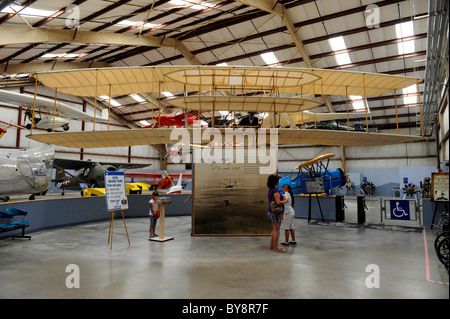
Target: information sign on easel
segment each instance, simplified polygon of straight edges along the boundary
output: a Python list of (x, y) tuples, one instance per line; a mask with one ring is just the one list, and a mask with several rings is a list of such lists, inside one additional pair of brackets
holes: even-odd
[(435, 203), (435, 207), (433, 215), (431, 228), (433, 228), (434, 223), (439, 203), (445, 204), (445, 208), (448, 212), (449, 194), (449, 173), (432, 173), (431, 186), (431, 200)]
[(324, 219), (322, 210), (320, 204), (319, 198), (319, 194), (321, 194), (325, 193), (325, 189), (323, 179), (322, 177), (310, 177), (308, 178), (302, 178), (301, 182), (302, 186), (302, 192), (309, 195), (309, 200), (308, 219), (308, 223), (310, 222), (311, 218), (311, 197), (314, 193), (315, 194), (320, 213), (322, 218), (322, 222), (324, 222)]
[(126, 194), (125, 179), (124, 172), (112, 172), (106, 171), (104, 177), (105, 183), (106, 199), (107, 209), (110, 213), (110, 222), (108, 239), (108, 243), (111, 243), (110, 249), (112, 249), (113, 228), (114, 224), (114, 212), (120, 210), (122, 215), (123, 220), (127, 236), (129, 245), (131, 245), (125, 221), (123, 210), (128, 208), (128, 200)]

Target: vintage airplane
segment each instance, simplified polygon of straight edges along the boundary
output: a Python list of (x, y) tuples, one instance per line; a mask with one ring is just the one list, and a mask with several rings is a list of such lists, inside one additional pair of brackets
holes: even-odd
[(19, 129), (25, 129), (24, 127), (17, 125), (13, 124), (10, 122), (8, 122), (0, 120), (0, 123), (6, 124), (8, 126), (6, 127), (0, 127), (0, 139), (6, 133), (8, 128), (12, 126), (13, 127), (15, 127)]
[(182, 188), (183, 190), (182, 181), (182, 174), (180, 174), (179, 178), (176, 185), (174, 183), (173, 185), (173, 181), (172, 181), (172, 185), (168, 190), (166, 194), (181, 194)]
[[(134, 182), (134, 179), (140, 179), (150, 184), (151, 183), (153, 189), (166, 189), (170, 188), (174, 184), (173, 179), (179, 175), (177, 174), (169, 174), (165, 171), (163, 172), (166, 174), (156, 173), (145, 173), (129, 172), (125, 172), (125, 178), (131, 178), (131, 181)], [(182, 174), (182, 185), (183, 187), (187, 184), (183, 183), (192, 178), (192, 174)]]
[[(56, 169), (55, 182), (56, 187), (63, 190), (63, 196), (65, 190), (82, 190), (85, 186), (99, 188), (104, 187), (104, 171), (117, 171), (121, 169), (136, 169), (150, 166), (151, 164), (114, 163), (108, 162), (97, 162), (93, 161), (62, 159), (56, 158), (54, 161), (54, 168)], [(68, 170), (74, 170), (76, 171), (72, 174), (66, 171)]]
[[(147, 128), (170, 127), (178, 127), (180, 128), (185, 127), (185, 114), (183, 113), (179, 113), (177, 114), (170, 114), (162, 115), (154, 117), (154, 123), (150, 124), (141, 128)], [(187, 119), (188, 121), (188, 125), (193, 125), (194, 121), (198, 120), (198, 117), (195, 115), (189, 115)]]
[[(324, 193), (329, 194), (330, 190), (336, 187), (345, 186), (348, 180), (348, 176), (346, 176), (345, 170), (340, 168), (328, 170), (329, 159), (336, 155), (332, 153), (323, 155), (301, 164), (292, 170), (291, 176), (285, 176), (279, 180), (279, 189), (280, 191), (285, 184), (291, 185), (290, 186), (294, 195), (310, 193)], [(298, 169), (298, 173), (294, 176), (293, 172)], [(322, 161), (327, 160), (325, 165)]]
[[(107, 114), (108, 110), (103, 110), (102, 115), (94, 118), (94, 115), (88, 114), (66, 103), (57, 100), (55, 106), (55, 100), (37, 95), (35, 100), (34, 95), (4, 89), (0, 89), (0, 99), (9, 103), (22, 106), (26, 106), (25, 116), (31, 122), (26, 125), (27, 129), (34, 128), (43, 129), (49, 131), (60, 128), (66, 131), (69, 130), (69, 119), (82, 120), (88, 120), (93, 121), (94, 119), (99, 122), (106, 122), (108, 118)], [(35, 103), (35, 110), (34, 115), (32, 109)]]
[(9, 201), (9, 195), (22, 194), (31, 194), (29, 198), (31, 200), (35, 199), (35, 195), (45, 194), (49, 187), (51, 182), (51, 175), (53, 162), (55, 154), (53, 147), (47, 144), (44, 144), (38, 147), (27, 149), (0, 149), (0, 200)]

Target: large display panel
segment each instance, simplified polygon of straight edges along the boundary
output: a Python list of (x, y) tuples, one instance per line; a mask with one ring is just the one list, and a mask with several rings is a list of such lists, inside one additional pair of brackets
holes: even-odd
[(268, 201), (267, 197), (268, 189), (266, 185), (268, 176), (276, 172), (277, 162), (276, 149), (264, 148), (240, 147), (234, 148), (194, 149), (194, 166), (193, 195), (194, 201), (192, 225), (193, 235), (270, 235), (272, 226), (267, 217)]

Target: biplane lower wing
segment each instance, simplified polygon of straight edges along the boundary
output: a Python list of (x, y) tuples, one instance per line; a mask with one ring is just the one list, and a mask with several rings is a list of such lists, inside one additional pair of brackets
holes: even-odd
[[(113, 147), (119, 147), (141, 145), (166, 144), (171, 144), (181, 141), (177, 133), (175, 139), (171, 139), (172, 128), (155, 128), (153, 129), (104, 130), (100, 131), (61, 132), (30, 134), (27, 137), (36, 141), (64, 147), (75, 148), (90, 148)], [(426, 137), (395, 134), (373, 133), (349, 131), (338, 131), (307, 129), (278, 129), (278, 145), (293, 144), (329, 145), (340, 146), (359, 146), (368, 147), (419, 141), (427, 141)], [(210, 142), (210, 138), (209, 134), (203, 134), (203, 127), (201, 136), (206, 139), (201, 142)], [(192, 138), (194, 129), (188, 128), (192, 143)], [(225, 135), (224, 129), (217, 129), (221, 131), (223, 139)], [(266, 140), (269, 144), (269, 134)]]

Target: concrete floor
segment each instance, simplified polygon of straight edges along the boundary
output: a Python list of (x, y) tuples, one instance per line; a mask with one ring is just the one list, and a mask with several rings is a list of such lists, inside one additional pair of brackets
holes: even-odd
[[(427, 281), (426, 256), (428, 255), (430, 277), (432, 281), (448, 282), (448, 275), (444, 267), (439, 262), (433, 248), (435, 231), (427, 229), (425, 234), (395, 231), (310, 225), (306, 220), (295, 219), (298, 246), (287, 248), (286, 254), (276, 253), (268, 249), (269, 238), (264, 236), (236, 237), (232, 236), (210, 237), (191, 237), (190, 216), (166, 218), (165, 236), (174, 236), (173, 240), (165, 242), (148, 242), (148, 218), (126, 219), (131, 242), (129, 247), (122, 221), (116, 218), (112, 251), (107, 243), (109, 221), (98, 222), (32, 233), (32, 239), (5, 239), (0, 241), (0, 298), (142, 298), (213, 299), (310, 298), (429, 298), (434, 299), (449, 298), (449, 289), (447, 285)], [(65, 270), (72, 263), (79, 267), (80, 288), (67, 288), (66, 279), (74, 274)], [(379, 288), (367, 288), (366, 279), (374, 274), (373, 270), (365, 271), (368, 265), (377, 265), (380, 275)], [(428, 245), (428, 252), (424, 247), (424, 237)]]

